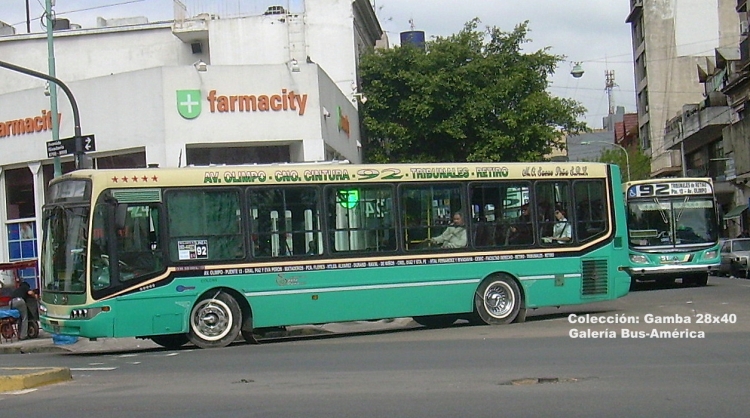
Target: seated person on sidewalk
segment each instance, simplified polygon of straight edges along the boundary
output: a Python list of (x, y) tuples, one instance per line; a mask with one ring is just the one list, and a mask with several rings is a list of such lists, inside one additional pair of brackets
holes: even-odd
[(30, 288), (29, 284), (25, 282), (22, 282), (19, 287), (14, 290), (12, 294), (12, 298), (10, 304), (10, 308), (18, 310), (20, 314), (19, 340), (24, 340), (28, 338), (28, 327), (29, 315), (28, 313), (27, 302), (33, 299), (36, 299), (36, 295)]

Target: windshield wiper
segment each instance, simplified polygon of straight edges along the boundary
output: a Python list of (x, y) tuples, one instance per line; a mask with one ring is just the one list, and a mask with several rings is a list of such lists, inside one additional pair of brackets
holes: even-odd
[(686, 196), (684, 199), (682, 207), (681, 206), (680, 210), (675, 219), (675, 222), (679, 222), (680, 219), (685, 209), (687, 201), (689, 200), (689, 196)]
[(655, 203), (657, 203), (657, 207), (664, 223), (669, 224), (668, 214), (667, 214), (666, 210), (662, 209), (661, 204), (658, 198), (654, 198)]

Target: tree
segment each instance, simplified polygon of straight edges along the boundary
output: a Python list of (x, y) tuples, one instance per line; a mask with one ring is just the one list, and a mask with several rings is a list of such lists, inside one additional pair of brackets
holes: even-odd
[(568, 99), (552, 97), (546, 90), (549, 84), (548, 78), (565, 57), (548, 54), (547, 48), (531, 53), (522, 53), (521, 48), (527, 41), (528, 21), (519, 25), (511, 32), (504, 32), (495, 27), (487, 28), (487, 32), (477, 31), (478, 18), (467, 23), (459, 33), (427, 42), (425, 50), (409, 45), (383, 50), (375, 50), (362, 57), (360, 69), (363, 90), (368, 100), (361, 108), (365, 139), (363, 143), (364, 159), (369, 162), (527, 161), (539, 161), (554, 148), (562, 149), (563, 132), (575, 134), (586, 130), (585, 123), (577, 120), (586, 111), (579, 102)]
[(603, 149), (598, 161), (602, 162), (616, 164), (620, 167), (623, 174), (623, 181), (627, 180), (628, 164), (629, 162), (630, 175), (633, 177), (628, 180), (639, 180), (651, 178), (651, 161), (649, 156), (643, 153), (640, 147), (631, 146), (626, 148), (628, 153), (628, 159), (626, 160), (625, 156), (621, 149), (617, 148), (607, 149)]

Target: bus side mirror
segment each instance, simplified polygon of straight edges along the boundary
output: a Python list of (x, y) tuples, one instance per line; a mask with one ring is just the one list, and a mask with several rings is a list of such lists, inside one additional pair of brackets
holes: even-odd
[(121, 229), (125, 227), (125, 223), (127, 215), (127, 208), (128, 208), (127, 204), (117, 203), (115, 210), (115, 223), (116, 229)]

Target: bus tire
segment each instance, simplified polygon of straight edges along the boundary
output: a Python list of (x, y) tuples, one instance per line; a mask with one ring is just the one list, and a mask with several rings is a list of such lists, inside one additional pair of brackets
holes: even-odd
[(181, 347), (188, 343), (189, 341), (187, 334), (170, 334), (166, 335), (162, 335), (154, 336), (149, 337), (153, 342), (165, 348), (170, 349), (176, 349)]
[(419, 324), (427, 328), (440, 328), (447, 327), (453, 325), (458, 318), (456, 315), (452, 315), (439, 315), (421, 316), (413, 317), (412, 319)]
[(235, 341), (239, 337), (242, 317), (239, 305), (235, 299), (227, 293), (220, 291), (213, 295), (209, 294), (198, 300), (190, 312), (188, 339), (195, 345), (201, 348), (215, 348), (224, 347)]
[(523, 308), (520, 308), (518, 314), (513, 322), (516, 323), (522, 323), (526, 322), (527, 309)]
[(258, 344), (260, 343), (257, 336), (256, 335), (253, 330), (249, 331), (241, 330), (241, 334), (244, 340), (249, 344)]
[(521, 295), (518, 285), (515, 280), (506, 274), (494, 274), (483, 281), (475, 293), (474, 300), (474, 311), (476, 322), (491, 325), (498, 325), (511, 323), (515, 320), (519, 313), (521, 306)]
[(700, 274), (695, 277), (694, 281), (696, 285), (696, 286), (703, 287), (707, 285), (708, 281), (708, 275), (707, 273), (705, 274)]

